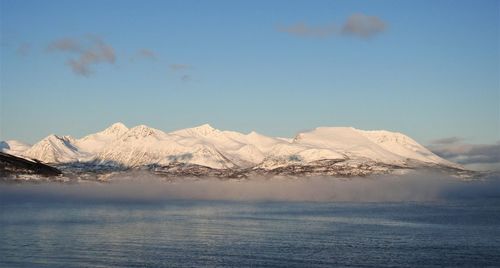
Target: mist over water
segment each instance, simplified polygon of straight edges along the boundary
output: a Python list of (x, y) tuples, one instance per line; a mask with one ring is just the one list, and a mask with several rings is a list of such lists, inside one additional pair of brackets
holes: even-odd
[(500, 237), (500, 181), (497, 176), (468, 182), (438, 174), (425, 173), (345, 179), (321, 177), (293, 179), (259, 178), (237, 181), (211, 178), (197, 179), (179, 179), (169, 182), (159, 177), (135, 173), (113, 177), (110, 183), (83, 182), (76, 184), (47, 183), (31, 184), (0, 184), (0, 267), (288, 267), (414, 267), (423, 265), (445, 267), (493, 267), (500, 263), (498, 252)]
[(434, 173), (421, 172), (403, 175), (395, 175), (375, 176), (363, 178), (334, 178), (328, 177), (290, 178), (253, 178), (245, 180), (224, 180), (213, 178), (192, 179), (187, 178), (168, 181), (150, 174), (133, 174), (114, 176), (109, 183), (84, 182), (77, 184), (46, 183), (38, 184), (6, 184), (0, 185), (0, 201), (17, 200), (24, 200), (49, 201), (66, 200), (83, 201), (87, 200), (104, 201), (142, 201), (149, 202), (184, 199), (195, 200), (273, 201), (354, 202), (379, 202), (434, 201), (446, 199), (467, 198), (491, 198), (500, 197), (500, 180), (498, 176), (491, 176), (481, 180), (467, 181)]

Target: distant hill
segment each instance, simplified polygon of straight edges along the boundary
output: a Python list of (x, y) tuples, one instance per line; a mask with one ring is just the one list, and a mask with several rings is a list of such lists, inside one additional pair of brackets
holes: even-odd
[(54, 165), (70, 172), (77, 170), (81, 173), (108, 170), (140, 169), (147, 170), (167, 176), (195, 176), (246, 177), (257, 174), (297, 176), (320, 175), (347, 177), (386, 173), (391, 173), (397, 170), (431, 168), (457, 173), (467, 172), (462, 166), (443, 159), (404, 134), (382, 130), (374, 131), (361, 130), (350, 127), (320, 127), (310, 131), (300, 133), (291, 139), (272, 137), (253, 132), (247, 134), (231, 131), (218, 130), (207, 124), (196, 127), (179, 130), (167, 133), (144, 125), (140, 125), (129, 129), (123, 123), (115, 123), (104, 130), (78, 139), (68, 136), (49, 135), (31, 147), (17, 141), (6, 141), (1, 143), (0, 151)]

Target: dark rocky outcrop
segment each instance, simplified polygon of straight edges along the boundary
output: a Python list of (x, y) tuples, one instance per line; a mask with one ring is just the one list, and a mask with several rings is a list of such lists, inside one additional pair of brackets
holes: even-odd
[(6, 177), (26, 174), (29, 175), (39, 175), (48, 177), (61, 175), (62, 173), (59, 169), (52, 167), (34, 159), (27, 159), (8, 154), (6, 153), (0, 152), (0, 177)]

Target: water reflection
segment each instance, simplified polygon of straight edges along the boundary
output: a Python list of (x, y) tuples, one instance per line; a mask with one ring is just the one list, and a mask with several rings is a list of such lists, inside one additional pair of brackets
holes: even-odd
[(500, 258), (496, 252), (500, 244), (500, 213), (498, 209), (499, 199), (423, 203), (312, 203), (280, 202), (190, 201), (165, 201), (153, 203), (124, 204), (100, 202), (3, 202), (0, 206), (0, 251), (2, 256), (0, 263), (1, 267), (24, 266), (52, 267), (157, 266), (325, 266), (365, 265), (370, 266), (412, 266), (422, 264), (423, 259), (428, 264), (453, 266), (457, 264), (477, 266), (499, 264)]

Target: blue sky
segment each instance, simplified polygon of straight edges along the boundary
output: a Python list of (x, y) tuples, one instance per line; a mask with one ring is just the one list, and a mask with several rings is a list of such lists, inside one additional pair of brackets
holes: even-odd
[(500, 43), (500, 1), (117, 1), (21, 1), (1, 0), (0, 139), (17, 139), (32, 143), (51, 133), (67, 134), (79, 137), (102, 129), (114, 122), (120, 121), (130, 126), (146, 124), (166, 131), (209, 123), (217, 128), (248, 132), (252, 130), (275, 136), (294, 136), (297, 132), (320, 126), (352, 126), (363, 129), (384, 129), (402, 132), (425, 144), (436, 139), (458, 136), (472, 143), (496, 143), (500, 138)]

